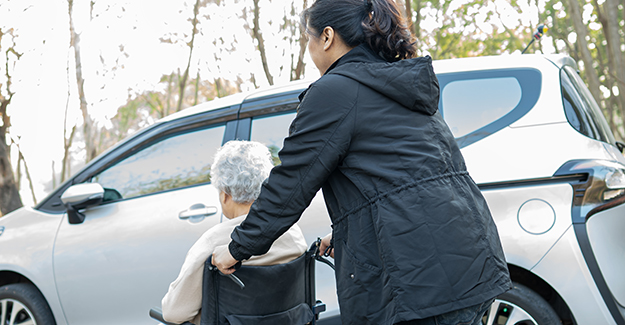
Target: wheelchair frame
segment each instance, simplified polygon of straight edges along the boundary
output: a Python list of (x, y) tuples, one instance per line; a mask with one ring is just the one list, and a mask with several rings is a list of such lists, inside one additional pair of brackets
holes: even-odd
[[(308, 324), (315, 325), (319, 317), (320, 313), (326, 310), (326, 306), (321, 301), (316, 299), (316, 290), (315, 271), (316, 261), (322, 262), (334, 269), (334, 264), (322, 256), (325, 255), (319, 249), (321, 241), (319, 237), (304, 254), (304, 288), (305, 302), (312, 311), (312, 319)], [(236, 276), (236, 272), (229, 275), (224, 275), (220, 273), (216, 267), (211, 264), (211, 258), (209, 257), (206, 262), (205, 267), (205, 272), (204, 276), (205, 282), (210, 276), (214, 277), (218, 274), (231, 280), (244, 291), (246, 285)], [(162, 311), (158, 306), (149, 310), (149, 316), (156, 320), (166, 325), (179, 325), (163, 320)], [(202, 304), (204, 307), (206, 297), (205, 290), (203, 290)], [(205, 325), (204, 321), (205, 317), (203, 315), (202, 323), (197, 325)], [(213, 272), (212, 276), (205, 273), (206, 271)], [(193, 323), (186, 322), (181, 325), (190, 325)], [(218, 298), (216, 290), (214, 294), (216, 300)]]

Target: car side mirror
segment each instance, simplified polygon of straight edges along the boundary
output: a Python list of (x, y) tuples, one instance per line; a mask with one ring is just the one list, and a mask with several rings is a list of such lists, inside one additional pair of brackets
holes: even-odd
[(83, 222), (86, 216), (78, 210), (82, 209), (102, 203), (104, 196), (104, 189), (99, 183), (83, 183), (70, 186), (62, 195), (61, 200), (66, 207), (68, 214), (68, 220), (70, 224), (79, 224)]

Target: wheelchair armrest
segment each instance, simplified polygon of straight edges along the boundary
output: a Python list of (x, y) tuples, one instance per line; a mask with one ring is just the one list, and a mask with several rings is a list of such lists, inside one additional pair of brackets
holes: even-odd
[(149, 314), (150, 317), (166, 325), (189, 325), (193, 324), (189, 322), (185, 322), (181, 324), (179, 324), (168, 322), (163, 319), (162, 312), (161, 308), (157, 307), (155, 307), (150, 309)]

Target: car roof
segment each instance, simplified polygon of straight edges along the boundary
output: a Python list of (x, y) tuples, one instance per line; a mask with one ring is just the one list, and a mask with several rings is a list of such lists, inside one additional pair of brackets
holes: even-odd
[(315, 81), (317, 79), (304, 79), (277, 85), (259, 88), (254, 90), (235, 94), (216, 99), (191, 107), (185, 109), (160, 119), (159, 122), (165, 122), (217, 109), (236, 105), (240, 105), (245, 102), (259, 98), (271, 96), (282, 93), (299, 90), (307, 88), (309, 84)]
[(546, 59), (559, 68), (565, 65), (569, 65), (577, 69), (575, 62), (571, 57), (559, 54), (550, 55), (534, 54), (513, 54), (509, 55), (489, 56), (449, 59), (433, 61), (434, 71), (438, 74), (443, 73), (499, 69), (536, 67), (544, 65)]
[[(560, 68), (565, 65), (571, 66), (577, 70), (576, 62), (570, 56), (559, 54), (552, 55), (532, 54), (512, 54), (510, 55), (486, 56), (479, 57), (457, 58), (433, 61), (434, 70), (436, 74), (481, 70), (520, 68), (537, 67), (545, 64), (545, 60)], [(219, 98), (188, 108), (165, 117), (157, 122), (157, 123), (170, 121), (222, 108), (238, 105), (261, 98), (275, 96), (283, 93), (306, 89), (310, 83), (314, 82), (318, 78), (307, 78), (307, 79), (289, 82), (283, 84), (260, 88)]]

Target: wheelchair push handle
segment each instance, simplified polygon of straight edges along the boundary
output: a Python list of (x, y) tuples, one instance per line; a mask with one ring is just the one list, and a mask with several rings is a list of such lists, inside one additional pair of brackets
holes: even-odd
[[(220, 274), (219, 275), (227, 277), (230, 279), (242, 289), (245, 289), (245, 284), (234, 274), (235, 273), (226, 275), (219, 271), (218, 268), (211, 263), (209, 267), (209, 270), (214, 272), (218, 272)], [(241, 260), (234, 265), (234, 269), (237, 270), (241, 267)]]
[[(329, 256), (329, 251), (334, 248), (332, 245), (327, 248), (325, 252), (320, 252), (321, 238), (317, 238), (317, 241), (313, 242), (308, 252), (310, 257), (327, 265), (335, 270), (334, 264), (324, 257)], [(235, 283), (242, 289), (244, 289), (245, 285), (234, 273), (226, 275), (219, 271), (217, 267), (210, 263), (209, 270), (214, 272), (218, 272), (222, 276), (226, 276)], [(235, 270), (238, 270), (241, 266), (241, 260), (234, 265)]]
[(333, 249), (333, 245), (328, 246), (328, 247), (324, 252), (320, 252), (321, 238), (317, 238), (317, 239), (311, 246), (309, 250), (310, 254), (311, 252), (311, 257), (318, 261), (319, 261), (329, 266), (334, 270), (335, 270), (334, 264), (332, 262), (325, 258), (325, 257), (329, 256), (329, 252)]

